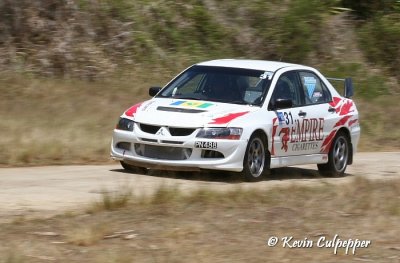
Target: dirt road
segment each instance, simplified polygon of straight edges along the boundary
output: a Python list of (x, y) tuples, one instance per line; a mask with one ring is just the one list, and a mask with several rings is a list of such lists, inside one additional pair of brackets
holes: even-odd
[(290, 184), (307, 185), (326, 183), (346, 183), (355, 176), (361, 176), (372, 179), (382, 180), (396, 178), (400, 178), (400, 152), (393, 152), (389, 153), (358, 153), (355, 158), (354, 164), (348, 167), (347, 176), (339, 178), (322, 178), (318, 175), (315, 165), (310, 165), (279, 169), (274, 172), (270, 179), (262, 182), (254, 183), (240, 182), (240, 178), (227, 174), (215, 173), (179, 174), (160, 171), (153, 171), (148, 175), (142, 175), (127, 173), (118, 165), (57, 166), (45, 167), (11, 168), (0, 168), (0, 221), (8, 221), (13, 218), (23, 215), (35, 216), (52, 215), (68, 210), (80, 209), (93, 201), (101, 199), (103, 191), (117, 191), (124, 187), (129, 187), (136, 195), (150, 194), (162, 186), (171, 187), (176, 187), (183, 191), (189, 191), (200, 188), (214, 189), (222, 191), (237, 188), (250, 188), (267, 189), (272, 187), (285, 186)]

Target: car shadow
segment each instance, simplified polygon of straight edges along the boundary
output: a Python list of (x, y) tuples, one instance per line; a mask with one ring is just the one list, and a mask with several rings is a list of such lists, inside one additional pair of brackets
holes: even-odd
[(243, 182), (239, 173), (235, 173), (220, 171), (206, 170), (197, 172), (189, 171), (176, 171), (158, 170), (150, 169), (145, 173), (140, 173), (128, 171), (124, 169), (111, 169), (110, 172), (115, 172), (129, 174), (137, 174), (149, 176), (154, 177), (176, 179), (188, 180), (195, 181), (217, 182), (238, 183)]
[[(154, 177), (176, 179), (195, 181), (214, 182), (219, 182), (235, 184), (236, 183), (243, 183), (244, 181), (242, 175), (239, 173), (228, 172), (222, 171), (206, 170), (198, 172), (191, 172), (156, 170), (147, 170), (147, 173), (142, 173), (140, 174)], [(330, 176), (324, 176), (319, 173), (317, 169), (311, 169), (295, 167), (286, 167), (282, 168), (271, 169), (271, 174), (262, 181), (281, 180), (310, 179), (311, 180), (326, 178), (333, 178)], [(138, 174), (122, 169), (113, 169), (109, 171), (130, 174)], [(352, 176), (349, 174), (344, 174), (342, 177)]]

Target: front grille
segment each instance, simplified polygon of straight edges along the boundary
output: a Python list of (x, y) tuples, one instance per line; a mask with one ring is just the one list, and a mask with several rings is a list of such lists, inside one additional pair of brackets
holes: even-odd
[[(170, 127), (166, 127), (169, 131), (172, 136), (187, 136), (193, 133), (196, 129), (192, 128), (188, 128)], [(152, 125), (144, 124), (140, 124), (140, 129), (144, 132), (152, 134), (156, 134), (157, 132), (162, 126)]]
[(144, 132), (154, 134), (162, 127), (159, 126), (150, 125), (144, 124), (140, 124), (140, 129)]
[(171, 135), (174, 136), (187, 136), (191, 134), (195, 131), (195, 129), (185, 128), (174, 128), (170, 127), (169, 130)]
[(135, 144), (134, 146), (136, 154), (140, 155), (141, 156), (155, 159), (166, 160), (185, 160), (191, 157), (192, 149), (188, 148), (176, 147), (169, 147), (152, 145), (140, 144)]

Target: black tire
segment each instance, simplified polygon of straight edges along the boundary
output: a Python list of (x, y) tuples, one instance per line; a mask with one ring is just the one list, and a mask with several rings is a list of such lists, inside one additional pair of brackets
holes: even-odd
[(128, 164), (122, 161), (120, 161), (121, 165), (125, 170), (133, 173), (142, 174), (147, 174), (147, 169), (142, 167), (138, 167), (133, 165)]
[(348, 136), (344, 132), (339, 132), (335, 137), (332, 144), (328, 154), (328, 162), (325, 164), (318, 164), (318, 169), (321, 175), (328, 176), (342, 176), (346, 169), (350, 159), (350, 144)]
[(263, 180), (270, 172), (269, 168), (270, 164), (270, 155), (268, 150), (265, 135), (257, 133), (252, 135), (247, 146), (246, 151), (243, 162), (243, 170), (242, 174), (245, 181), (255, 182)]

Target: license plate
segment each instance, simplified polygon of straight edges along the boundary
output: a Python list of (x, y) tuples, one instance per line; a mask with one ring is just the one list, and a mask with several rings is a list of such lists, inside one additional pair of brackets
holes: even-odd
[(216, 149), (217, 147), (217, 142), (204, 142), (196, 141), (195, 144), (195, 148), (210, 149)]

